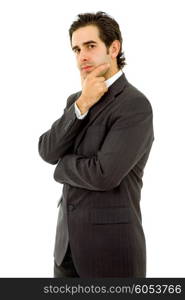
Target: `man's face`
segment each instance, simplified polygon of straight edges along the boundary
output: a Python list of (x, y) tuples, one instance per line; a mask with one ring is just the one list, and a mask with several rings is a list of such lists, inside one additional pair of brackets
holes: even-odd
[[(78, 66), (81, 76), (82, 79), (85, 79), (88, 74), (96, 67), (102, 64), (107, 63), (111, 63), (111, 58), (109, 53), (107, 53), (107, 49), (104, 43), (100, 40), (99, 36), (99, 32), (97, 27), (92, 25), (87, 25), (89, 26), (82, 27), (73, 32), (71, 44), (72, 42), (72, 48), (76, 56), (77, 68)], [(105, 77), (106, 80), (109, 76), (110, 70), (106, 70), (103, 74), (99, 74)]]

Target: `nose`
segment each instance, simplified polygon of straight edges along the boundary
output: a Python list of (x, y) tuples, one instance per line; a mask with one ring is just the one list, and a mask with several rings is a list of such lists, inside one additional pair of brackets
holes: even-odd
[(88, 57), (87, 51), (83, 50), (81, 50), (79, 55), (79, 59), (80, 63), (82, 63), (88, 61), (89, 58)]

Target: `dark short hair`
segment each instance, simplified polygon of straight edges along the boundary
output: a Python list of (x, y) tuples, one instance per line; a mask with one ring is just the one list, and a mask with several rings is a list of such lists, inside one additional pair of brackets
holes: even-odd
[(126, 63), (125, 61), (124, 52), (122, 52), (122, 37), (120, 29), (118, 24), (114, 19), (104, 12), (99, 11), (96, 13), (90, 13), (78, 14), (77, 19), (72, 24), (69, 30), (70, 40), (71, 42), (73, 32), (82, 27), (84, 27), (88, 25), (94, 25), (98, 27), (99, 31), (99, 36), (102, 41), (103, 41), (107, 48), (108, 49), (114, 40), (119, 40), (121, 45), (120, 50), (117, 57), (117, 64), (119, 69), (123, 68)]

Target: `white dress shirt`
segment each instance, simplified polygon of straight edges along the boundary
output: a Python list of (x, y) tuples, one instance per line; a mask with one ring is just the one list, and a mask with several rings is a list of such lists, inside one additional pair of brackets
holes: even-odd
[[(106, 84), (108, 88), (122, 75), (122, 70), (119, 70), (118, 72), (111, 77), (105, 81)], [(86, 113), (82, 114), (81, 113), (75, 102), (74, 104), (75, 106), (75, 110), (76, 116), (78, 119), (82, 119), (88, 114), (88, 110)]]

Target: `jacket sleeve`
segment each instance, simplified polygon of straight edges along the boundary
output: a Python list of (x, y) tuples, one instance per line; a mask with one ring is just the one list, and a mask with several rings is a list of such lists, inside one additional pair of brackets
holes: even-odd
[(66, 107), (62, 116), (57, 120), (53, 124), (50, 129), (41, 135), (39, 139), (38, 148), (40, 156), (47, 162), (51, 164), (56, 164), (61, 157), (68, 153), (69, 149), (73, 146), (74, 139), (82, 126), (83, 120), (77, 119), (75, 112), (74, 102), (78, 98), (77, 94), (73, 94), (68, 98)]
[(146, 106), (146, 101), (142, 102), (139, 109), (133, 112), (132, 110), (125, 115), (118, 117), (107, 134), (102, 146), (96, 154), (91, 157), (86, 157), (81, 155), (69, 154), (65, 156), (61, 159), (56, 167), (54, 174), (54, 178), (57, 182), (70, 184), (75, 187), (98, 191), (104, 191), (112, 189), (120, 184), (123, 179), (137, 163), (145, 153), (150, 148), (154, 138), (153, 136), (152, 111), (150, 104)]

